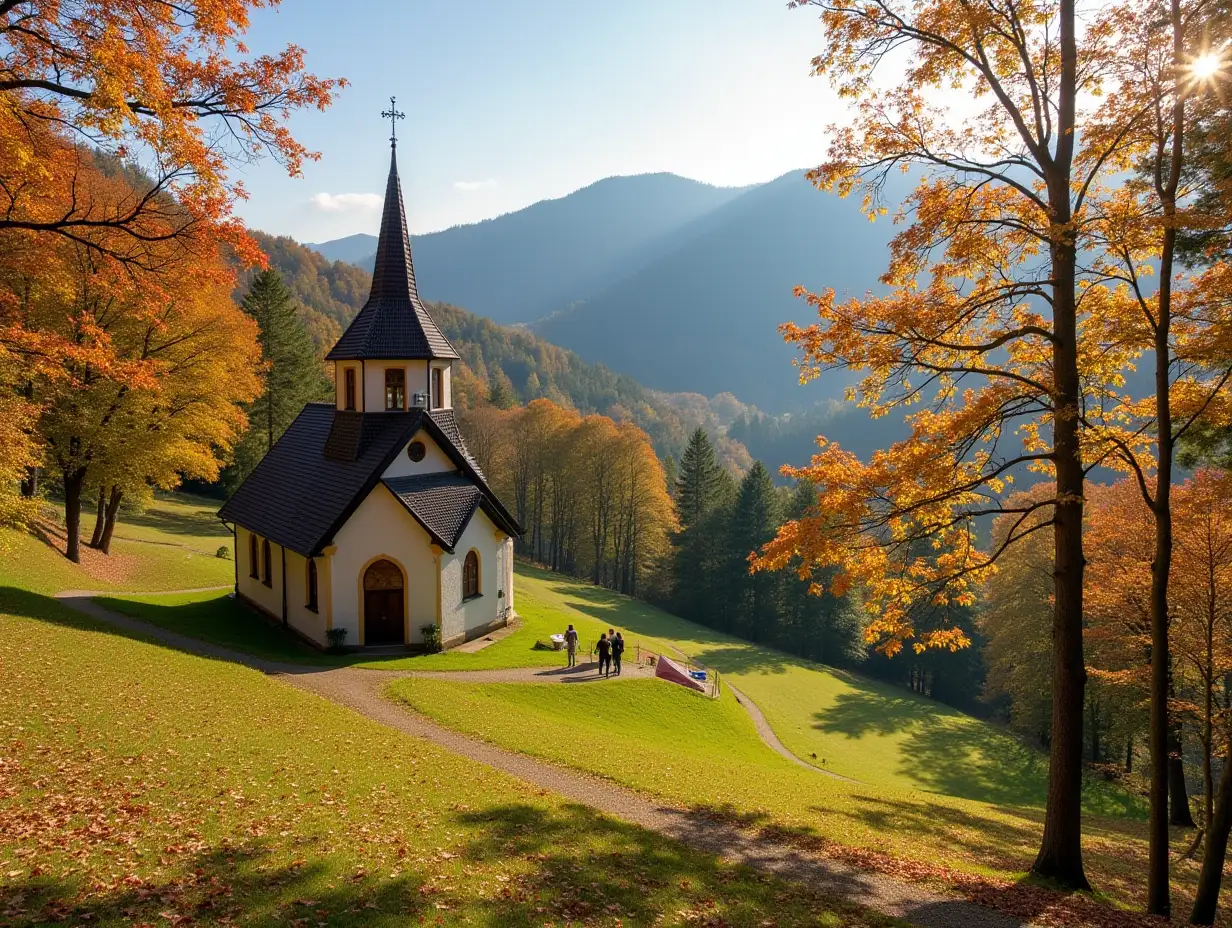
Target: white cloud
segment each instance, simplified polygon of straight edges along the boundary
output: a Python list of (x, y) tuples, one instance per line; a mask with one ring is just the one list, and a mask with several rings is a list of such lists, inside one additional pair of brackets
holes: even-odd
[(476, 181), (456, 181), (454, 185), (456, 189), (466, 192), (472, 192), (497, 186), (497, 182), (493, 177), (488, 179)]
[(374, 193), (351, 193), (333, 194), (322, 192), (313, 195), (309, 200), (317, 210), (333, 213), (352, 213), (377, 211), (381, 206), (381, 199), (379, 195)]

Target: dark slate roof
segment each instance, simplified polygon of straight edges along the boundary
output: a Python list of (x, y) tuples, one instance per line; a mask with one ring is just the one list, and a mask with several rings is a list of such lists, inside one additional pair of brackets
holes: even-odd
[(394, 152), (388, 179), (372, 283), (369, 299), (327, 356), (327, 360), (376, 359), (410, 360), (429, 359), (456, 359), (460, 357), (432, 319), (419, 297), (415, 280), (408, 229)]
[[(471, 461), (451, 410), (415, 411), (403, 413), (361, 413), (336, 410), (332, 404), (308, 404), (221, 510), (218, 516), (306, 556), (315, 556), (325, 547), (375, 485), (394, 458), (419, 429), (426, 429), (459, 470), (445, 475), (466, 480), (481, 496), (480, 505), (494, 522), (511, 535), (521, 535), (521, 529), (488, 486)], [(418, 519), (448, 528), (448, 511), (429, 516), (426, 501), (420, 500)]]
[(429, 411), (429, 415), (445, 434), (453, 445), (463, 454), (467, 462), (486, 484), (486, 477), (480, 469), (478, 464), (467, 448), (453, 409), (437, 409)]
[(440, 546), (451, 552), (483, 499), (483, 493), (473, 480), (461, 473), (435, 473), (383, 479), (384, 483)]

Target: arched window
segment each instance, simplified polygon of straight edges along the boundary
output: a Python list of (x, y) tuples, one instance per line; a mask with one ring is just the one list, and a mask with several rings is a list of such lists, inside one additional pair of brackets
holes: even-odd
[(271, 547), (268, 539), (264, 539), (262, 543), (262, 582), (268, 587), (272, 587), (272, 566)]
[(259, 574), (258, 547), (257, 537), (253, 534), (249, 534), (249, 576), (254, 579), (259, 579)]
[(318, 610), (318, 582), (317, 571), (315, 560), (310, 558), (307, 562), (307, 608), (315, 612)]
[(479, 584), (479, 560), (476, 552), (472, 549), (465, 557), (463, 569), (463, 598), (468, 599), (479, 595), (480, 591)]

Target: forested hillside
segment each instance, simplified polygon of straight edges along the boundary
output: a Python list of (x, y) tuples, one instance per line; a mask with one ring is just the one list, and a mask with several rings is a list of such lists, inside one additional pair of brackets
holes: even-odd
[[(584, 414), (600, 413), (636, 423), (648, 433), (659, 456), (678, 455), (691, 431), (701, 425), (714, 435), (721, 460), (732, 470), (743, 471), (752, 462), (744, 448), (724, 435), (727, 426), (739, 416), (757, 414), (728, 392), (709, 399), (698, 394), (667, 394), (649, 390), (628, 375), (618, 374), (600, 364), (588, 364), (575, 353), (553, 345), (524, 328), (502, 326), (451, 304), (429, 303), (432, 316), (462, 356), (465, 368), (459, 371), (457, 381), (460, 404), (491, 400), (501, 407), (545, 397)], [(333, 262), (291, 239), (254, 232), (255, 237), (297, 301), (322, 357), (367, 299), (371, 280), (369, 272), (342, 261)], [(235, 297), (241, 300), (256, 272), (241, 271)]]

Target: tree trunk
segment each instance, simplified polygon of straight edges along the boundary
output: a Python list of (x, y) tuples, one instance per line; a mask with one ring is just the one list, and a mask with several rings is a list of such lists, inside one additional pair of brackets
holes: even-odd
[(119, 506), (122, 500), (123, 492), (113, 484), (105, 512), (105, 521), (101, 544), (101, 549), (105, 555), (110, 553), (110, 547), (117, 519)]
[(1131, 733), (1127, 738), (1126, 746), (1125, 765), (1125, 772), (1128, 774), (1133, 772), (1133, 755), (1134, 743), (1133, 736)]
[(1169, 726), (1168, 739), (1168, 780), (1170, 805), (1169, 824), (1189, 828), (1197, 827), (1190, 808), (1183, 764), (1183, 745), (1180, 720)]
[(80, 533), (81, 493), (86, 473), (86, 468), (80, 468), (72, 472), (65, 472), (64, 477), (66, 542), (66, 558), (75, 563), (80, 563)]
[(1196, 925), (1213, 925), (1216, 911), (1229, 835), (1232, 830), (1232, 763), (1225, 763), (1220, 779), (1218, 794), (1212, 819), (1206, 831), (1205, 848), (1193, 909), (1189, 921)]
[(30, 467), (26, 469), (26, 474), (20, 482), (20, 495), (25, 498), (33, 498), (38, 494), (39, 486), (40, 467)]
[[(1075, 252), (1072, 243), (1058, 241), (1051, 246), (1054, 287), (1054, 401), (1057, 406), (1053, 436), (1057, 490), (1054, 530), (1053, 686), (1048, 796), (1040, 850), (1031, 872), (1071, 889), (1090, 889), (1083, 869), (1081, 843), (1081, 808), (1084, 695), (1086, 679), (1083, 642), (1083, 574), (1085, 566), (1082, 535), (1084, 475), (1078, 440), (1079, 388), (1075, 294)], [(1055, 217), (1058, 224), (1068, 223), (1068, 169), (1061, 190), (1050, 190), (1052, 203), (1065, 205), (1065, 215)], [(1062, 30), (1074, 28), (1063, 9)], [(1062, 36), (1062, 56), (1076, 51), (1067, 50), (1066, 35)], [(1073, 15), (1072, 0), (1063, 0), (1062, 7), (1070, 6), (1068, 17)]]
[[(1153, 506), (1155, 533), (1150, 596), (1151, 663), (1149, 706), (1151, 783), (1150, 790), (1147, 914), (1171, 917), (1169, 873), (1168, 794), (1171, 783), (1173, 822), (1183, 817), (1192, 825), (1179, 753), (1179, 731), (1176, 737), (1179, 756), (1172, 762), (1172, 728), (1169, 722), (1168, 701), (1171, 685), (1171, 666), (1169, 643), (1168, 585), (1172, 560), (1173, 537), (1171, 491), (1174, 440), (1170, 406), (1170, 315), (1176, 235), (1175, 212), (1183, 157), (1184, 99), (1177, 93), (1172, 108), (1170, 152), (1165, 152), (1163, 135), (1158, 147), (1158, 168), (1169, 157), (1167, 177), (1157, 168), (1155, 176), (1164, 216), (1156, 315), (1154, 329), (1157, 460), (1157, 478)], [(1170, 0), (1174, 66), (1179, 70), (1184, 62), (1183, 31), (1179, 0)]]
[(89, 546), (96, 549), (100, 547), (102, 538), (105, 519), (106, 493), (106, 489), (105, 485), (100, 485), (97, 505), (96, 520)]

